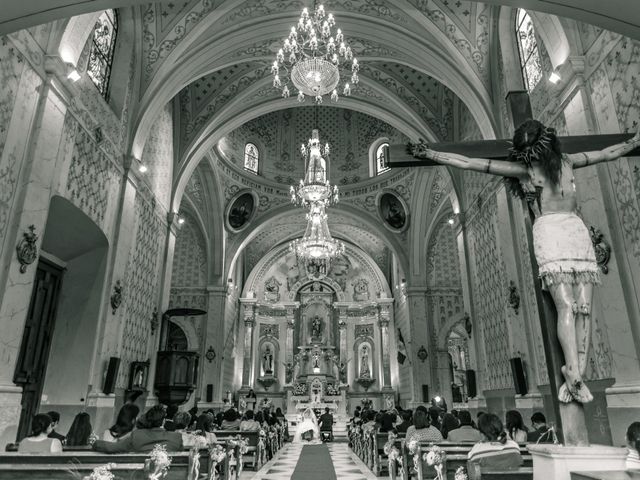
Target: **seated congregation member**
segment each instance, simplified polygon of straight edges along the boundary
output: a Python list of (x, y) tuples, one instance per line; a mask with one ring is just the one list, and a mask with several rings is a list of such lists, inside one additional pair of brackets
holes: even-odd
[(436, 406), (432, 406), (428, 409), (428, 413), (430, 417), (430, 421), (432, 426), (439, 430), (442, 428), (441, 418), (442, 420), (443, 411), (440, 407)]
[(397, 432), (394, 425), (396, 418), (396, 414), (388, 412), (382, 414), (380, 421), (380, 427), (378, 431), (381, 433), (385, 433), (393, 431), (394, 433)]
[(408, 428), (406, 434), (406, 442), (408, 443), (414, 440), (419, 441), (423, 441), (438, 442), (443, 440), (441, 432), (431, 424), (431, 418), (427, 410), (424, 406), (418, 406), (415, 410), (413, 417), (413, 425)]
[(173, 420), (175, 416), (178, 412), (178, 406), (174, 404), (169, 404), (166, 408), (167, 415), (164, 427), (166, 431), (175, 431), (176, 429), (175, 424), (174, 426)]
[(55, 428), (59, 425), (60, 415), (57, 411), (51, 411), (46, 413), (50, 418), (52, 422), (51, 427), (52, 430), (48, 437), (58, 439), (63, 445), (66, 441), (66, 437), (63, 435), (55, 431)]
[(182, 433), (174, 432), (168, 432), (163, 427), (165, 421), (166, 413), (164, 406), (158, 405), (149, 409), (143, 416), (143, 421), (139, 423), (146, 427), (134, 430), (124, 438), (115, 442), (109, 442), (98, 440), (93, 445), (94, 450), (107, 453), (140, 452), (151, 452), (156, 444), (160, 444), (165, 445), (167, 451), (175, 451), (183, 449)]
[(527, 442), (538, 443), (553, 443), (553, 435), (546, 423), (546, 419), (543, 413), (539, 412), (535, 412), (531, 418), (531, 422), (534, 430), (527, 433)]
[(478, 420), (478, 425), (480, 432), (484, 435), (485, 439), (475, 444), (469, 452), (468, 457), (468, 471), (470, 480), (474, 480), (478, 478), (479, 468), (490, 468), (504, 470), (516, 469), (522, 465), (523, 459), (520, 453), (520, 449), (517, 443), (509, 439), (507, 434), (504, 430), (503, 425), (499, 418), (495, 414), (485, 413)]
[(629, 470), (636, 470), (640, 469), (640, 422), (634, 422), (628, 427), (626, 435), (628, 453), (626, 463), (626, 468)]
[(460, 425), (457, 429), (451, 430), (448, 434), (447, 440), (451, 442), (471, 442), (475, 443), (484, 440), (484, 435), (472, 426), (472, 418), (470, 414), (467, 410), (461, 410), (458, 415)]
[(245, 413), (244, 418), (241, 422), (239, 428), (240, 431), (259, 431), (260, 425), (254, 418), (254, 412), (251, 410), (247, 410)]
[(507, 411), (505, 418), (506, 428), (509, 438), (517, 443), (526, 443), (528, 436), (528, 431), (525, 425), (522, 417), (520, 413), (516, 410)]
[(446, 440), (450, 431), (457, 429), (459, 425), (459, 421), (453, 414), (449, 413), (445, 413), (442, 420), (442, 424), (441, 431), (444, 440)]
[[(215, 443), (217, 440), (216, 436), (213, 432), (215, 428), (215, 418), (213, 414), (209, 413), (204, 413), (199, 416), (197, 420), (196, 425), (195, 434), (205, 438), (207, 444), (211, 445)], [(185, 448), (191, 445), (185, 444)]]
[(225, 411), (221, 427), (222, 430), (239, 430), (240, 423), (241, 423), (238, 412), (234, 408), (230, 408)]
[(118, 441), (131, 433), (135, 427), (137, 418), (139, 413), (139, 408), (133, 404), (124, 404), (121, 408), (118, 414), (115, 424), (108, 429), (103, 433), (102, 440), (112, 442)]
[[(189, 427), (191, 426), (192, 422), (191, 413), (183, 411), (178, 411), (175, 415), (173, 419), (173, 425), (174, 431), (182, 433), (186, 432)], [(165, 429), (166, 431), (166, 424)]]
[(92, 440), (92, 434), (93, 434), (90, 415), (84, 411), (76, 415), (68, 432), (66, 444), (68, 446), (86, 446), (90, 444)]
[(413, 415), (411, 410), (403, 410), (400, 414), (402, 421), (395, 426), (397, 433), (406, 433), (408, 428), (413, 424), (412, 419)]
[(47, 437), (52, 431), (52, 422), (50, 417), (45, 414), (38, 414), (33, 417), (31, 428), (31, 435), (20, 441), (18, 448), (18, 453), (57, 453), (62, 452), (62, 444), (59, 439)]

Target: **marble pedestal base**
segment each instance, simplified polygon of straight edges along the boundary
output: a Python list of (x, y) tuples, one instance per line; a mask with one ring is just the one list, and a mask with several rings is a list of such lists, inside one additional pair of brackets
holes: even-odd
[(627, 449), (601, 445), (593, 445), (589, 447), (571, 447), (547, 444), (538, 445), (529, 445), (528, 449), (533, 457), (534, 480), (570, 480), (572, 471), (603, 471), (624, 470), (626, 466)]

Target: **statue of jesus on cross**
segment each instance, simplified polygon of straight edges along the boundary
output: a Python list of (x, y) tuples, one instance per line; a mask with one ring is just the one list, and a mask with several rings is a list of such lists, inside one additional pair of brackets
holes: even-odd
[(507, 185), (514, 195), (534, 201), (536, 218), (533, 227), (533, 246), (543, 286), (552, 296), (558, 313), (557, 333), (566, 363), (561, 369), (565, 381), (558, 391), (559, 401), (568, 403), (574, 400), (581, 403), (590, 402), (593, 398), (583, 379), (586, 372), (591, 336), (591, 310), (593, 285), (600, 282), (600, 274), (588, 229), (578, 214), (573, 169), (617, 159), (640, 146), (640, 129), (631, 140), (597, 151), (563, 154), (555, 130), (535, 120), (527, 120), (516, 129), (508, 159), (504, 161), (467, 157), (463, 155), (435, 151), (423, 142), (407, 145), (408, 152), (416, 158), (429, 159), (444, 165), (506, 177)]

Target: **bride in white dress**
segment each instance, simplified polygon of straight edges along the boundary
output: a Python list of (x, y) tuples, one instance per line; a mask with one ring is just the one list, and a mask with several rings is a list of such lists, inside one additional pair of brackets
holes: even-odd
[(315, 413), (309, 407), (301, 414), (301, 420), (298, 424), (294, 438), (294, 442), (301, 443), (303, 438), (308, 438), (309, 435), (303, 435), (307, 432), (311, 432), (310, 436), (312, 441), (320, 441), (320, 432), (318, 422)]

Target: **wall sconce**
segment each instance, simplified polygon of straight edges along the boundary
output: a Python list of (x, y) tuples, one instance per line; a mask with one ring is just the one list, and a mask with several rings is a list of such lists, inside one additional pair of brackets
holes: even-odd
[(116, 315), (115, 314), (117, 310), (121, 304), (123, 299), (123, 287), (120, 281), (121, 280), (117, 280), (113, 288), (113, 292), (110, 298), (110, 302), (112, 309), (112, 314)]
[(28, 265), (32, 264), (38, 257), (38, 250), (36, 244), (38, 236), (35, 232), (35, 226), (30, 224), (27, 231), (23, 232), (23, 237), (18, 244), (16, 248), (17, 254), (17, 258), (20, 264), (20, 272), (24, 274), (27, 270)]
[(216, 358), (216, 354), (215, 351), (211, 345), (210, 345), (208, 349), (205, 354), (205, 358), (210, 362), (208, 363), (214, 362), (212, 361)]
[(520, 301), (520, 297), (518, 289), (514, 281), (512, 279), (508, 288), (509, 293), (508, 298), (510, 307), (513, 309), (515, 314), (517, 315), (519, 311)]
[(463, 318), (464, 320), (464, 326), (465, 330), (469, 336), (471, 336), (472, 330), (472, 325), (471, 318), (469, 314), (465, 312), (465, 314)]
[(151, 333), (154, 334), (159, 324), (158, 314), (157, 307), (154, 307), (154, 309), (150, 322)]
[(424, 363), (428, 357), (428, 353), (425, 347), (423, 346), (421, 346), (417, 353), (417, 357)]

